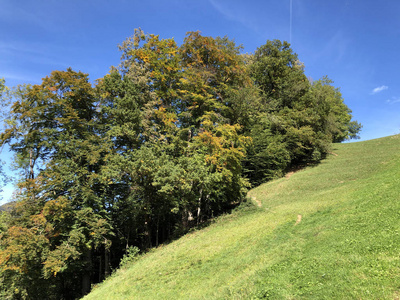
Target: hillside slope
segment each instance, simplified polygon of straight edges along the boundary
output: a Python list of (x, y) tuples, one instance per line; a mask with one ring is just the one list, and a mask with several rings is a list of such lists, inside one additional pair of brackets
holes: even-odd
[(248, 193), (255, 205), (237, 210), (230, 215), (222, 216), (207, 228), (189, 234), (170, 244), (147, 253), (129, 267), (121, 269), (91, 292), (85, 299), (247, 299), (251, 298), (294, 299), (399, 299), (400, 292), (400, 135), (364, 142), (334, 145), (332, 154), (318, 166), (304, 169), (288, 176), (257, 187)]

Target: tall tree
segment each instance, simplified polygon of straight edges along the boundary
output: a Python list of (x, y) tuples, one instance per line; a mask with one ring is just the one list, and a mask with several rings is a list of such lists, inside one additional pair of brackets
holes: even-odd
[(332, 142), (339, 142), (345, 139), (356, 137), (361, 127), (356, 121), (351, 121), (351, 111), (344, 103), (339, 91), (330, 85), (331, 81), (325, 78), (312, 84), (307, 79), (304, 73), (304, 67), (288, 43), (274, 40), (258, 48), (253, 56), (248, 59), (248, 66), (255, 85), (259, 90), (262, 104), (249, 133), (253, 140), (245, 162), (245, 173), (254, 184), (259, 184), (267, 180), (281, 175), (290, 168), (312, 161), (318, 161), (327, 153)]
[[(96, 98), (86, 74), (69, 69), (64, 72), (56, 71), (44, 79), (41, 85), (27, 86), (19, 91), (20, 98), (13, 104), (8, 122), (9, 126), (0, 136), (1, 144), (8, 143), (11, 149), (18, 154), (21, 160), (29, 160), (29, 169), (25, 178), (19, 185), (21, 192), (19, 196), (20, 203), (16, 211), (17, 216), (2, 240), (2, 250), (0, 254), (0, 262), (3, 268), (8, 271), (6, 278), (15, 282), (11, 286), (18, 286), (16, 294), (34, 295), (35, 291), (24, 281), (16, 279), (26, 270), (37, 270), (38, 274), (35, 278), (51, 279), (54, 284), (61, 286), (60, 290), (67, 294), (84, 294), (89, 291), (92, 268), (91, 256), (94, 250), (100, 247), (107, 247), (111, 229), (103, 201), (104, 183), (100, 175), (100, 169), (109, 147), (107, 141), (103, 136), (101, 127), (97, 123)], [(30, 258), (25, 255), (28, 250), (23, 247), (15, 247), (26, 239), (30, 240), (33, 248), (37, 248), (40, 252)], [(80, 292), (74, 279), (78, 274), (81, 278)], [(36, 238), (28, 238), (32, 234)]]
[[(10, 91), (6, 85), (5, 86), (5, 82), (4, 78), (0, 78), (0, 122), (3, 121), (6, 117), (5, 112), (7, 111), (7, 107), (10, 103)], [(4, 185), (8, 182), (8, 177), (5, 173), (3, 169), (3, 165), (4, 163), (0, 158), (0, 192), (4, 191), (2, 189)], [(3, 150), (3, 148), (0, 148), (0, 154)], [(0, 200), (2, 200), (2, 198), (0, 195)]]

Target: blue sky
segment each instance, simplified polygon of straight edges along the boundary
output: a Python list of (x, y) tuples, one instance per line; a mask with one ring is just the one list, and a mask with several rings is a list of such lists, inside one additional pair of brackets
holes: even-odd
[[(0, 78), (5, 77), (8, 87), (23, 83), (37, 84), (53, 70), (64, 70), (69, 67), (89, 74), (92, 81), (105, 75), (111, 66), (119, 63), (120, 54), (116, 46), (133, 34), (134, 29), (140, 27), (147, 33), (159, 34), (163, 38), (173, 37), (180, 44), (188, 31), (200, 30), (204, 35), (217, 36), (227, 36), (243, 46), (245, 52), (251, 53), (268, 40), (277, 39), (290, 41), (294, 50), (305, 65), (305, 74), (315, 80), (327, 75), (341, 91), (346, 104), (352, 109), (354, 118), (362, 123), (361, 141), (400, 133), (400, 96), (398, 51), (400, 44), (400, 1), (394, 0), (379, 1), (365, 0), (265, 0), (261, 1), (207, 0), (130, 1), (126, 0), (71, 0), (67, 1), (51, 0), (0, 0)], [(9, 155), (5, 148), (0, 154), (2, 161), (9, 161)], [(8, 185), (3, 194), (5, 200), (13, 189)]]

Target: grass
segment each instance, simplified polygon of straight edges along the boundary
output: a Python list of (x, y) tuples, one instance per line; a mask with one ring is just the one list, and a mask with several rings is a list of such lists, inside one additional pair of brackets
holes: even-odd
[(282, 178), (262, 185), (250, 191), (248, 196), (255, 204), (241, 208), (228, 215), (222, 216), (207, 228), (193, 232), (170, 244), (156, 249), (144, 255), (130, 266), (119, 270), (107, 280), (95, 288), (85, 299), (313, 299), (400, 299), (400, 173), (400, 135), (364, 142), (333, 145), (333, 153), (319, 165), (296, 172), (288, 178)]

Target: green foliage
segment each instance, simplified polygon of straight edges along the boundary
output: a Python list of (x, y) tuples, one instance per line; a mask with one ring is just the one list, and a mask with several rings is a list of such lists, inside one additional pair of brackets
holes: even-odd
[(324, 134), (327, 141), (340, 142), (352, 138), (358, 138), (357, 134), (361, 130), (361, 125), (355, 121), (351, 121), (351, 110), (344, 104), (342, 96), (339, 89), (333, 87), (332, 82), (329, 78), (325, 77), (320, 80), (314, 82), (306, 96), (309, 108), (313, 110), (314, 113), (313, 122), (314, 131)]
[(250, 134), (252, 137), (253, 142), (248, 152), (248, 155), (246, 159), (246, 169), (245, 171), (252, 183), (257, 185), (262, 183), (266, 180), (270, 180), (282, 176), (284, 171), (290, 164), (291, 158), (287, 143), (282, 135), (274, 134), (272, 129), (279, 124), (275, 124), (279, 121), (277, 118), (271, 118), (261, 115), (260, 117), (260, 121), (252, 127)]
[(343, 103), (343, 99), (338, 89), (334, 88), (331, 81), (326, 77), (311, 84), (304, 74), (304, 67), (290, 48), (288, 42), (270, 41), (258, 48), (253, 56), (249, 61), (248, 66), (256, 87), (258, 87), (262, 104), (261, 109), (249, 128), (249, 134), (252, 138), (253, 142), (245, 162), (245, 173), (253, 184), (257, 185), (272, 178), (281, 176), (284, 172), (292, 168), (312, 162), (317, 162), (326, 155), (332, 142), (339, 142), (351, 138), (356, 138), (362, 126), (355, 121), (351, 121), (351, 110)]
[(120, 262), (119, 269), (120, 267), (120, 269), (129, 267), (134, 262), (137, 260), (140, 252), (140, 249), (137, 247), (133, 247), (131, 246), (126, 249), (126, 254), (124, 254)]
[(261, 91), (265, 106), (264, 110), (268, 112), (278, 112), (286, 107), (293, 108), (299, 98), (303, 96), (308, 90), (309, 84), (303, 70), (303, 66), (287, 42), (282, 42), (278, 40), (269, 41), (264, 45), (259, 47), (255, 52), (253, 60), (249, 67), (252, 78)]

